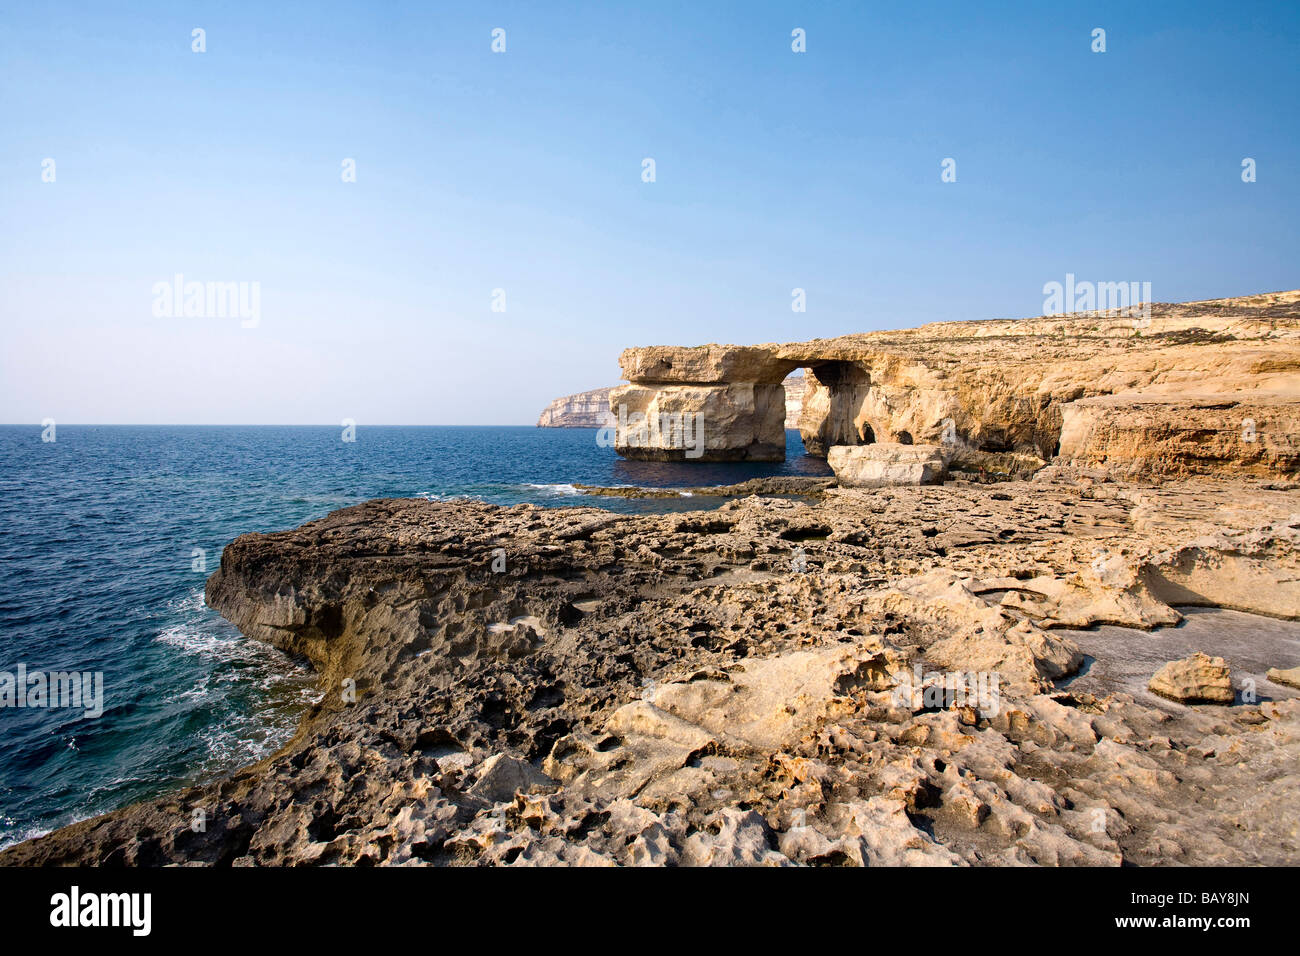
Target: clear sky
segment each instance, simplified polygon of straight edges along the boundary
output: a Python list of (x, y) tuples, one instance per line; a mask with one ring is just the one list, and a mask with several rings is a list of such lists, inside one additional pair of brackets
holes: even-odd
[[(934, 321), (1039, 314), (1050, 280), (1151, 281), (1154, 300), (1176, 301), (1300, 287), (1300, 5), (1293, 2), (1053, 3), (523, 2), (513, 3), (7, 3), (0, 17), (0, 422), (110, 423), (531, 424), (551, 397), (618, 382), (617, 353), (627, 345), (794, 340)], [(155, 282), (258, 282), (260, 321), (155, 314)], [(806, 313), (791, 311), (792, 289), (806, 289)], [(944, 158), (956, 160), (956, 182), (940, 182)], [(1255, 159), (1257, 182), (1241, 181), (1244, 157)], [(793, 29), (806, 30), (806, 53), (791, 51)], [(1094, 27), (1106, 30), (1106, 53), (1092, 52)], [(492, 52), (493, 29), (505, 29), (506, 52)], [(192, 52), (194, 28), (205, 30), (206, 53)], [(356, 160), (356, 182), (343, 182), (343, 160)], [(655, 160), (655, 182), (641, 181), (644, 158)], [(505, 312), (492, 311), (493, 289), (504, 289)]]

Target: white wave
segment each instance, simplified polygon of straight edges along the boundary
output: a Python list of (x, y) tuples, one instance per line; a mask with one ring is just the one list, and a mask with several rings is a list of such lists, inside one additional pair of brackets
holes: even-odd
[(462, 493), (420, 492), (413, 497), (433, 502), (447, 502), (465, 500), (472, 500), (472, 496)]
[(200, 587), (183, 597), (174, 599), (168, 602), (169, 610), (182, 613), (197, 614), (203, 612), (206, 608), (204, 588)]
[(543, 484), (527, 483), (525, 487), (548, 492), (553, 494), (566, 496), (583, 494), (571, 483), (561, 483)]
[(186, 624), (168, 626), (155, 638), (160, 642), (173, 646), (187, 653), (217, 657), (229, 656), (233, 642), (228, 638), (204, 632), (194, 626)]

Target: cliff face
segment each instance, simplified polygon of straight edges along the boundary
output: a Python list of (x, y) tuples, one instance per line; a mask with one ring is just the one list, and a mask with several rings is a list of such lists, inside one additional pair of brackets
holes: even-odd
[(789, 374), (783, 381), (785, 392), (785, 429), (798, 429), (802, 411), (802, 406), (808, 380), (807, 376), (800, 370)]
[(1293, 396), (1246, 391), (1220, 395), (1188, 395), (1172, 400), (1158, 396), (1104, 396), (1085, 399), (1062, 405), (1063, 417), (1059, 461), (1087, 468), (1103, 467), (1112, 472), (1147, 477), (1232, 473), (1265, 476), (1294, 475), (1300, 467), (1300, 411)]
[[(554, 400), (542, 413), (537, 423), (538, 427), (598, 428), (607, 424), (610, 416), (610, 404), (609, 397), (612, 387), (608, 387), (579, 393)], [(798, 429), (803, 397), (807, 380), (800, 370), (790, 374), (782, 383), (785, 390), (785, 429)]]
[(556, 399), (542, 412), (537, 423), (537, 427), (554, 427), (599, 428), (606, 424), (610, 413), (609, 395), (612, 389), (607, 387), (583, 392)]
[[(1183, 304), (1152, 304), (1148, 317), (1092, 313), (1071, 316), (956, 323), (798, 343), (753, 346), (651, 347), (626, 350), (619, 359), (629, 385), (613, 390), (610, 401), (647, 416), (696, 416), (706, 460), (781, 459), (776, 388), (792, 369), (809, 369), (798, 425), (808, 452), (824, 456), (830, 447), (882, 441), (946, 445), (951, 456), (979, 461), (990, 455), (1011, 455), (1119, 470), (1126, 474), (1193, 474), (1229, 471), (1278, 475), (1293, 472), (1300, 463), (1300, 291)], [(686, 457), (680, 449), (653, 440), (615, 440), (619, 453), (631, 458)]]

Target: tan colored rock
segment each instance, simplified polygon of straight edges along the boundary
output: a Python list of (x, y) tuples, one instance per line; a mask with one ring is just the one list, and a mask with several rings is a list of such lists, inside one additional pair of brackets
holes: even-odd
[(962, 860), (911, 823), (903, 800), (884, 796), (873, 796), (866, 800), (832, 805), (828, 810), (828, 816), (836, 825), (836, 829), (857, 842), (858, 850), (853, 861), (865, 866), (950, 866), (960, 864)]
[[(370, 501), (281, 533), (244, 535), (227, 545), (206, 600), (250, 636), (311, 657), (325, 689), (356, 679), (358, 705), (326, 692), (282, 750), (228, 777), (153, 798), (0, 851), (1, 865), (596, 865), (751, 864), (1286, 865), (1294, 856), (1295, 807), (1300, 805), (1300, 698), (1283, 686), (1260, 708), (1166, 707), (1139, 690), (1160, 660), (1106, 690), (1105, 670), (1162, 638), (1135, 632), (1087, 648), (1095, 668), (1067, 683), (1084, 658), (1083, 628), (1104, 623), (1148, 630), (1180, 619), (1166, 602), (1234, 605), (1295, 620), (1300, 576), (1300, 499), (1290, 481), (1194, 478), (1151, 485), (1090, 481), (1053, 466), (1027, 482), (833, 490), (804, 501), (757, 494), (708, 510), (660, 515), (400, 499)], [(997, 679), (996, 708), (899, 703), (900, 689), (973, 672)], [(501, 622), (527, 623), (531, 646), (521, 657), (500, 653)], [(542, 753), (549, 782), (517, 784)], [(492, 574), (491, 554), (510, 548), (509, 573)], [(188, 826), (198, 808), (209, 822), (201, 833)]]
[(477, 781), (469, 790), (469, 794), (491, 803), (496, 803), (514, 798), (516, 792), (522, 791), (526, 792), (535, 787), (548, 787), (554, 784), (553, 780), (524, 760), (507, 754), (497, 754), (485, 761), (478, 773)]
[[(600, 428), (606, 426), (611, 421), (610, 394), (614, 387), (606, 387), (574, 394), (555, 399), (542, 412), (537, 423), (537, 427)], [(808, 378), (799, 370), (786, 377), (782, 383), (785, 393), (785, 429), (798, 429), (802, 411), (802, 401)]]
[(939, 483), (945, 474), (946, 463), (940, 448), (933, 445), (907, 445), (895, 443), (876, 443), (871, 445), (835, 446), (829, 450), (827, 459), (841, 487), (881, 487), (899, 485), (922, 485)]
[(777, 748), (789, 742), (819, 718), (825, 716), (832, 699), (860, 688), (878, 690), (892, 687), (895, 682), (888, 672), (889, 656), (883, 652), (832, 647), (821, 651), (801, 651), (772, 658), (751, 660), (721, 680), (696, 680), (666, 684), (657, 690), (654, 702), (659, 709), (705, 729), (712, 737), (759, 748)]
[(1235, 696), (1231, 682), (1228, 666), (1222, 657), (1212, 657), (1199, 652), (1188, 658), (1170, 662), (1161, 667), (1150, 680), (1148, 689), (1161, 696), (1184, 703), (1206, 703), (1231, 704)]
[(742, 866), (788, 866), (792, 863), (787, 857), (770, 849), (771, 831), (764, 819), (752, 810), (746, 811), (735, 808), (726, 808), (718, 812), (712, 826), (698, 832), (686, 840), (681, 857), (682, 865), (695, 867)]
[(625, 349), (619, 359), (624, 378), (630, 382), (650, 384), (778, 384), (791, 372), (799, 366), (798, 362), (780, 359), (768, 346), (707, 345), (698, 347), (656, 346)]
[(1300, 689), (1300, 666), (1287, 669), (1272, 668), (1267, 671), (1266, 676), (1272, 682)]
[(782, 461), (785, 455), (785, 432), (784, 427), (785, 389), (779, 384), (738, 383), (721, 385), (669, 385), (655, 388), (637, 384), (615, 388), (610, 395), (611, 411), (616, 423), (609, 431), (616, 451), (625, 457), (639, 460)]
[(1233, 396), (1207, 396), (1123, 395), (1101, 396), (1063, 404), (1059, 462), (1078, 466), (1104, 468), (1115, 474), (1165, 477), (1232, 472), (1265, 476), (1295, 472), (1300, 465), (1300, 404), (1294, 394), (1259, 394), (1240, 400)]
[[(1018, 320), (937, 323), (916, 328), (785, 344), (683, 347), (659, 346), (626, 350), (619, 359), (627, 381), (654, 390), (694, 386), (775, 385), (794, 369), (807, 368), (799, 427), (808, 453), (824, 456), (832, 446), (888, 441), (952, 445), (949, 459), (972, 455), (972, 469), (985, 468), (974, 455), (1012, 455), (1013, 475), (1033, 460), (1051, 461), (1061, 450), (1064, 461), (1113, 469), (1126, 476), (1234, 473), (1276, 476), (1293, 474), (1300, 462), (1296, 425), (1300, 420), (1300, 291), (1178, 304), (1151, 303), (1148, 314), (1083, 313)], [(756, 434), (774, 433), (783, 411), (770, 403), (738, 418), (734, 436), (722, 419), (703, 460), (745, 459)]]
[[(1300, 563), (1300, 515), (1294, 514), (1280, 521), (1259, 520), (1258, 527), (1248, 530), (1220, 528), (1182, 543), (1179, 547), (1153, 554), (1142, 568), (1141, 585), (1156, 599), (1170, 605), (1217, 606), (1282, 618), (1300, 618), (1300, 577), (1295, 572)], [(1221, 521), (1228, 515), (1226, 504), (1215, 517)]]

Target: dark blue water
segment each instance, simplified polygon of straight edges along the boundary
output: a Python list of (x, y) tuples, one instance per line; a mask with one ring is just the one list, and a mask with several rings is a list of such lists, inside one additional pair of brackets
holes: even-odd
[(717, 499), (613, 499), (578, 496), (571, 483), (653, 486), (718, 484), (777, 474), (827, 474), (825, 462), (805, 457), (796, 432), (788, 432), (788, 461), (777, 465), (628, 463), (596, 444), (595, 429), (359, 427), (351, 444), (334, 427), (58, 426), (54, 442), (43, 442), (36, 426), (0, 426), (0, 672), (74, 670), (104, 673), (104, 713), (91, 719), (82, 710), (0, 707), (0, 846), (178, 787), (221, 775), (272, 752), (287, 740), (317, 690), (306, 666), (244, 636), (203, 604), (203, 585), (226, 543), (242, 532), (282, 530), (372, 497), (421, 496), (439, 500), (465, 496), (502, 504), (589, 505), (631, 513), (716, 506)]

